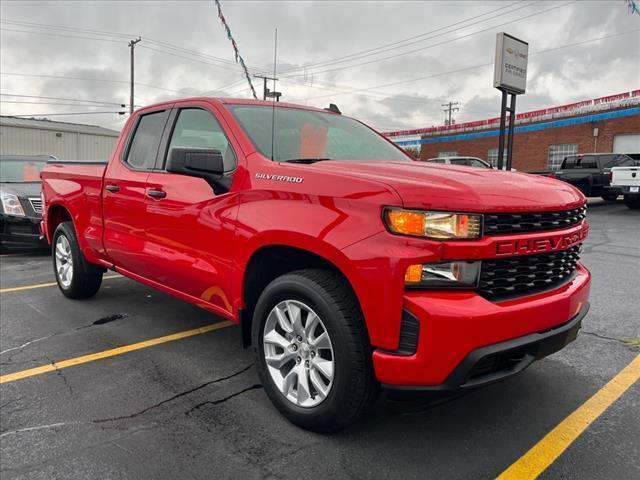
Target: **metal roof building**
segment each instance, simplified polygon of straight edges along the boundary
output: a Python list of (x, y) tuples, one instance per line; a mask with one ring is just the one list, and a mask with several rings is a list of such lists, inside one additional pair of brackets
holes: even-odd
[(97, 126), (54, 121), (42, 119), (0, 116), (0, 155), (51, 155), (64, 160), (108, 160), (119, 136), (119, 132)]

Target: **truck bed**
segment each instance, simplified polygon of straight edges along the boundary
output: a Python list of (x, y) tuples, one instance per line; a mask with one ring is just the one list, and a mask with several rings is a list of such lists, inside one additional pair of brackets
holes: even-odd
[(615, 186), (622, 187), (640, 186), (640, 166), (626, 166), (624, 167), (616, 167), (612, 168), (612, 179), (611, 184)]
[[(48, 162), (41, 175), (46, 206), (65, 205), (69, 212), (73, 212), (74, 224), (86, 226), (83, 231), (78, 232), (79, 241), (84, 252), (86, 248), (101, 248), (102, 217), (101, 196), (103, 178), (108, 162), (56, 161)], [(44, 231), (45, 235), (50, 242), (53, 232)]]

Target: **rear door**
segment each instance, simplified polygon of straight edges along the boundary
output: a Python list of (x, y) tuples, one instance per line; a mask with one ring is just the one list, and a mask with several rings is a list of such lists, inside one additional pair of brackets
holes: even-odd
[(224, 129), (211, 104), (198, 103), (180, 105), (171, 117), (172, 126), (168, 127), (157, 169), (149, 175), (147, 182), (147, 247), (150, 252), (148, 259), (149, 278), (169, 288), (203, 300), (203, 306), (212, 306), (220, 313), (231, 313), (231, 275), (235, 230), (233, 222), (236, 216), (237, 210), (233, 197), (228, 191), (213, 188), (205, 179), (165, 171), (166, 158), (174, 147), (187, 147), (217, 149), (223, 154), (226, 176), (232, 177), (237, 165), (239, 146), (232, 144), (232, 138)]
[(109, 257), (117, 266), (142, 276), (147, 276), (148, 254), (146, 231), (148, 225), (145, 212), (147, 195), (147, 180), (155, 165), (160, 143), (170, 110), (166, 108), (144, 113), (138, 117), (125, 146), (120, 152), (116, 151), (105, 172), (104, 185), (102, 192), (103, 204), (104, 232), (103, 242)]

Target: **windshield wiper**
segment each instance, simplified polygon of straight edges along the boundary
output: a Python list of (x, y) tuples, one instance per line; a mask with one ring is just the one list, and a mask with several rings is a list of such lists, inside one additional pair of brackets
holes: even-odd
[(310, 164), (322, 161), (329, 161), (333, 159), (329, 158), (323, 158), (319, 157), (317, 158), (295, 158), (283, 160), (280, 161), (282, 162), (293, 163), (297, 163)]

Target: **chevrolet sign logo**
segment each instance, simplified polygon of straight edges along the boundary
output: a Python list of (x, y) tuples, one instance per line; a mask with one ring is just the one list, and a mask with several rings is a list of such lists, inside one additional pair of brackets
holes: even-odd
[(569, 234), (564, 234), (542, 238), (516, 239), (517, 240), (500, 241), (496, 243), (496, 256), (514, 256), (565, 250), (582, 242), (587, 237), (588, 231), (588, 225), (584, 224), (582, 229), (576, 232)]

